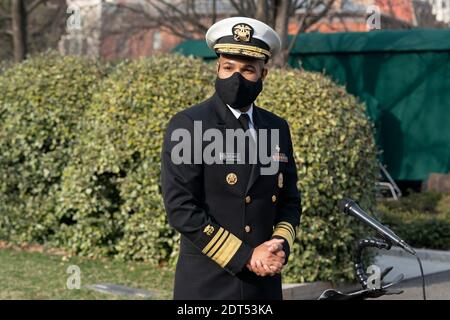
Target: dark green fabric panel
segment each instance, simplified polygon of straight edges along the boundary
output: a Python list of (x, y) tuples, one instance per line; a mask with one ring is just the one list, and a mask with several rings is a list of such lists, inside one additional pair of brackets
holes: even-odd
[(172, 48), (172, 52), (176, 52), (188, 56), (192, 55), (193, 56), (200, 57), (206, 60), (212, 59), (216, 59), (217, 55), (207, 46), (206, 41), (202, 40), (187, 40), (177, 45), (173, 50)]
[(450, 51), (450, 29), (414, 29), (412, 30), (376, 30), (369, 32), (322, 33), (307, 33), (299, 36), (291, 53), (294, 55), (298, 54), (337, 53), (352, 52), (356, 53), (367, 52), (399, 52), (422, 51)]
[(382, 160), (394, 178), (400, 180), (425, 180), (431, 172), (450, 172), (450, 52), (422, 52), (415, 53), (330, 54), (302, 55), (290, 60), (297, 67), (301, 57), (301, 66), (307, 70), (324, 72), (340, 83), (346, 85), (348, 91), (366, 101), (368, 114), (376, 124), (377, 132), (377, 143), (383, 151)]

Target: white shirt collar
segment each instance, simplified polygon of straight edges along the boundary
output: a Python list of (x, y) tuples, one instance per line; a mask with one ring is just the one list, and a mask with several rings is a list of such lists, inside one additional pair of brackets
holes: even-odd
[(229, 108), (236, 118), (237, 120), (241, 114), (246, 113), (249, 115), (250, 121), (253, 125), (252, 111), (253, 113), (253, 102), (250, 107), (246, 112), (242, 112), (238, 109), (237, 109), (230, 107), (227, 103), (227, 107)]

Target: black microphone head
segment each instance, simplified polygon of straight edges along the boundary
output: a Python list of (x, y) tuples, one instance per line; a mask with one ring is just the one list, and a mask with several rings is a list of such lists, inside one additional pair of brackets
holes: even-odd
[(347, 211), (348, 207), (355, 203), (352, 199), (348, 198), (344, 198), (338, 202), (338, 205), (339, 209), (345, 213), (347, 213)]

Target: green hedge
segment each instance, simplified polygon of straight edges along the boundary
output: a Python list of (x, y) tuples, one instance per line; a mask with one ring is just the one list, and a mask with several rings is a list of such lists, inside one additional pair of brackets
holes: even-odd
[(55, 214), (55, 203), (62, 172), (70, 157), (72, 147), (78, 135), (76, 128), (86, 107), (90, 105), (92, 94), (97, 91), (97, 87), (103, 75), (103, 67), (93, 61), (72, 57), (62, 57), (53, 53), (38, 56), (23, 63), (4, 69), (0, 77), (0, 236), (17, 241), (45, 241), (60, 224)]
[(8, 61), (0, 61), (0, 75), (6, 71), (6, 69), (8, 69), (10, 65), (10, 62)]
[[(49, 172), (58, 178), (56, 192), (44, 193), (51, 198), (50, 211), (44, 207), (39, 212), (57, 224), (46, 237), (36, 237), (70, 249), (79, 254), (94, 256), (114, 255), (119, 258), (143, 260), (158, 264), (173, 264), (177, 253), (179, 236), (168, 226), (162, 203), (159, 184), (161, 139), (168, 121), (173, 114), (208, 97), (213, 91), (215, 67), (194, 59), (175, 55), (162, 55), (136, 61), (119, 63), (98, 86), (88, 86), (80, 95), (95, 91), (84, 114), (80, 113), (74, 131), (77, 135), (67, 150), (70, 154), (61, 165)], [(361, 233), (361, 226), (337, 211), (337, 201), (344, 196), (355, 198), (364, 208), (373, 208), (375, 195), (374, 184), (377, 172), (376, 153), (371, 125), (365, 117), (364, 106), (323, 75), (296, 70), (284, 71), (274, 70), (269, 73), (263, 93), (258, 99), (258, 104), (286, 118), (290, 122), (299, 177), (298, 185), (302, 194), (302, 220), (297, 240), (286, 271), (287, 281), (343, 280), (353, 278), (351, 258), (353, 242)], [(27, 201), (35, 208), (34, 198)], [(55, 94), (54, 101), (60, 101), (61, 97)], [(39, 79), (39, 74), (29, 77)], [(18, 118), (27, 116), (23, 112)], [(24, 210), (19, 206), (15, 210)]]
[(95, 96), (80, 128), (82, 134), (72, 156), (71, 161), (65, 170), (58, 212), (59, 216), (65, 216), (75, 223), (68, 225), (63, 225), (58, 240), (79, 253), (89, 255), (117, 254), (123, 258), (140, 259), (157, 263), (167, 262), (178, 237), (167, 225), (159, 189), (160, 151), (164, 130), (170, 117), (180, 110), (201, 100), (208, 96), (213, 78), (213, 73), (209, 66), (200, 61), (182, 57), (156, 56), (150, 59), (121, 63), (116, 69), (103, 83)]
[(383, 202), (378, 205), (378, 212), (381, 220), (391, 228), (409, 244), (415, 247), (422, 248), (446, 250), (450, 250), (450, 195), (431, 192), (420, 194), (413, 194), (394, 202)]
[(361, 206), (369, 210), (374, 207), (374, 187), (377, 176), (376, 161), (376, 149), (373, 138), (373, 126), (366, 118), (364, 106), (352, 96), (346, 93), (344, 88), (337, 85), (328, 78), (320, 74), (296, 70), (286, 71), (274, 70), (269, 74), (262, 97), (258, 100), (259, 104), (287, 119), (290, 125), (299, 178), (298, 186), (302, 195), (302, 216), (298, 240), (295, 244), (292, 257), (286, 269), (287, 281), (306, 281), (352, 279), (353, 275), (352, 257), (354, 243), (363, 233), (362, 226), (342, 214), (337, 208), (337, 201), (345, 197), (350, 197), (358, 201)]

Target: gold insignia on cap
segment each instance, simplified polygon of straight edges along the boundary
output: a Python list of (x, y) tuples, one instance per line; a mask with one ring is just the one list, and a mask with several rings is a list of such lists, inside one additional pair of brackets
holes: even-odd
[(208, 225), (204, 228), (203, 232), (209, 236), (214, 232), (214, 227), (210, 225)]
[(247, 42), (251, 41), (251, 38), (253, 34), (253, 29), (250, 25), (243, 23), (241, 23), (234, 26), (233, 25), (232, 31), (234, 40), (240, 42)]
[(233, 185), (237, 183), (237, 175), (234, 173), (229, 173), (226, 177), (226, 181), (228, 184)]
[(278, 186), (279, 188), (283, 188), (283, 175), (281, 172), (278, 176)]

